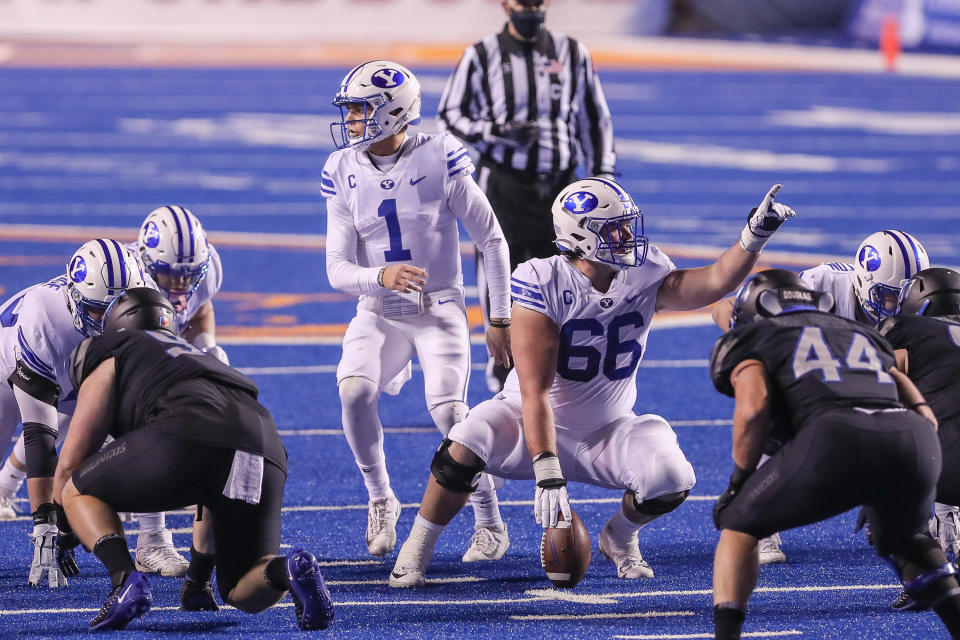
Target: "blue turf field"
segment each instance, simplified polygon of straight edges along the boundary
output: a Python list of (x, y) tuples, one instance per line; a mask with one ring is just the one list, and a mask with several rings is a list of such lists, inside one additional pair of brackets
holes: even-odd
[[(705, 360), (719, 331), (709, 326), (656, 329), (640, 372), (638, 411), (660, 413), (672, 422), (700, 480), (687, 504), (641, 531), (641, 549), (656, 571), (654, 581), (622, 582), (598, 552), (584, 582), (570, 593), (552, 591), (537, 564), (539, 532), (531, 516), (532, 483), (510, 482), (500, 495), (513, 544), (503, 561), (482, 566), (459, 563), (473, 521), (468, 513), (456, 519), (442, 538), (430, 574), (436, 581), (423, 590), (398, 592), (385, 586), (392, 559), (371, 560), (362, 542), (366, 495), (341, 432), (333, 369), (339, 357), (336, 328), (354, 315), (351, 302), (332, 293), (324, 275), (323, 253), (308, 246), (325, 231), (318, 172), (331, 147), (327, 127), (333, 114), (328, 102), (344, 70), (116, 70), (0, 69), (0, 279), (4, 296), (55, 273), (92, 227), (132, 229), (159, 204), (179, 203), (194, 209), (211, 232), (238, 231), (263, 235), (220, 247), (226, 274), (216, 313), (233, 363), (250, 370), (284, 434), (291, 455), (283, 543), (311, 548), (325, 563), (338, 611), (330, 635), (341, 637), (497, 637), (694, 638), (712, 632), (709, 589), (715, 533), (708, 514), (728, 475), (731, 403), (711, 389)], [(795, 73), (601, 72), (616, 123), (622, 182), (636, 194), (652, 241), (676, 249), (680, 266), (698, 264), (696, 246), (724, 248), (734, 241), (747, 212), (775, 181), (785, 183), (780, 198), (799, 212), (769, 246), (776, 261), (796, 269), (829, 256), (850, 257), (863, 235), (893, 225), (922, 239), (936, 263), (957, 265), (960, 240), (960, 82), (879, 75)], [(895, 614), (886, 606), (896, 593), (895, 577), (854, 531), (848, 515), (784, 535), (788, 565), (763, 568), (745, 630), (759, 637), (848, 638), (924, 638), (945, 636), (933, 614)], [(80, 554), (84, 575), (63, 591), (27, 588), (28, 521), (0, 523), (0, 637), (80, 637), (106, 592), (107, 581), (92, 555)], [(405, 505), (398, 530), (403, 538), (411, 524), (438, 438), (422, 403), (422, 377), (417, 373), (400, 397), (382, 402), (388, 462), (396, 491)], [(290, 603), (254, 618), (234, 611), (186, 615), (175, 611), (179, 581), (153, 578), (156, 612), (130, 627), (129, 637), (170, 637), (200, 633), (221, 638), (297, 636)], [(594, 539), (619, 498), (609, 491), (575, 485), (570, 492)], [(447, 70), (424, 70), (425, 112), (432, 115)], [(188, 515), (169, 516), (178, 546), (188, 546)], [(271, 234), (298, 234), (306, 248), (278, 249)], [(468, 390), (471, 404), (489, 396), (477, 370)], [(464, 259), (467, 284), (475, 281), (469, 255)]]

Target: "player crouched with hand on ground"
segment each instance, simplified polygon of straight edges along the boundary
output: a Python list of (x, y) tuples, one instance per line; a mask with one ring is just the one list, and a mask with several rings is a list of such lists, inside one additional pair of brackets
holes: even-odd
[[(208, 583), (215, 565), (222, 600), (243, 611), (254, 614), (274, 605), (289, 589), (293, 596), (301, 629), (326, 628), (333, 616), (332, 605), (315, 557), (299, 548), (284, 556), (276, 556), (280, 543), (280, 514), (286, 474), (286, 453), (270, 413), (256, 401), (257, 389), (251, 380), (173, 334), (174, 308), (162, 293), (139, 287), (119, 296), (104, 314), (103, 334), (80, 343), (71, 358), (71, 377), (78, 392), (77, 409), (56, 470), (54, 494), (79, 540), (105, 564), (114, 587), (99, 613), (90, 623), (91, 629), (120, 628), (149, 611), (152, 597), (145, 576), (134, 567), (116, 511), (166, 511), (192, 504), (203, 505), (195, 524), (190, 566), (181, 593), (181, 605), (188, 610), (217, 609)], [(108, 434), (117, 439), (99, 450)]]
[(732, 289), (749, 273), (768, 238), (794, 211), (773, 201), (780, 184), (770, 190), (741, 233), (741, 239), (710, 266), (677, 270), (669, 258), (643, 236), (642, 217), (631, 196), (615, 181), (589, 177), (566, 186), (555, 199), (552, 209), (557, 245), (564, 255), (524, 262), (513, 273), (514, 319), (513, 349), (516, 365), (501, 394), (473, 408), (463, 422), (454, 427), (434, 457), (427, 489), (411, 533), (403, 545), (389, 580), (392, 587), (420, 586), (439, 534), (467, 500), (481, 470), (509, 478), (536, 479), (534, 515), (543, 527), (556, 526), (558, 509), (570, 521), (567, 479), (622, 491), (622, 501), (599, 535), (599, 550), (615, 564), (619, 578), (653, 578), (654, 572), (639, 552), (638, 531), (642, 526), (680, 506), (695, 483), (695, 472), (685, 457), (668, 422), (658, 415), (633, 413), (637, 397), (636, 374), (654, 313), (665, 310), (689, 310), (711, 304)]
[[(861, 505), (872, 545), (894, 568), (909, 594), (934, 608), (955, 638), (960, 637), (960, 587), (941, 547), (927, 532), (927, 518), (932, 506), (941, 464), (936, 418), (908, 377), (896, 369), (893, 348), (874, 328), (828, 313), (835, 302), (830, 294), (811, 291), (797, 275), (781, 270), (767, 270), (751, 277), (736, 295), (730, 331), (715, 344), (711, 358), (711, 376), (718, 391), (736, 397), (733, 432), (734, 473), (714, 509), (714, 521), (721, 534), (715, 553), (713, 581), (715, 636), (718, 640), (740, 639), (747, 601), (755, 586), (758, 572), (757, 540), (777, 531), (818, 522)], [(763, 466), (756, 467), (769, 436), (784, 444)]]

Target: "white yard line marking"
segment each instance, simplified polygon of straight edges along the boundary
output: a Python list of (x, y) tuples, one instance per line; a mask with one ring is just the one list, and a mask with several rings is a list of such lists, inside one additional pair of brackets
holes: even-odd
[[(626, 640), (680, 640), (706, 638), (709, 639), (715, 638), (713, 633), (697, 633), (695, 634), (666, 634), (644, 635), (615, 635), (611, 638)], [(749, 637), (760, 638), (773, 637), (796, 636), (802, 635), (802, 632), (798, 630), (786, 630), (782, 631), (762, 631), (746, 632), (742, 633), (741, 637)]]
[(602, 619), (641, 618), (671, 617), (674, 616), (692, 616), (697, 614), (692, 611), (671, 611), (663, 612), (655, 611), (653, 612), (615, 613), (581, 614), (528, 615), (518, 615), (510, 616), (511, 620), (524, 621), (554, 621), (569, 620)]
[[(471, 576), (463, 576), (461, 577), (438, 578), (428, 580), (428, 583), (433, 584), (470, 583), (491, 581), (491, 579)], [(356, 585), (385, 585), (390, 583), (388, 579), (375, 579), (371, 580), (326, 580), (327, 585), (335, 586)]]

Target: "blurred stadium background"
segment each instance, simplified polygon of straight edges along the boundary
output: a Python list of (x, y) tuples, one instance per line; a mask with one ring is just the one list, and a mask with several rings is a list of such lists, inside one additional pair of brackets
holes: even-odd
[[(499, 0), (0, 0), (0, 298), (57, 273), (77, 245), (97, 235), (132, 241), (143, 217), (159, 204), (183, 204), (200, 216), (224, 260), (225, 280), (217, 305), (218, 335), (235, 364), (254, 377), (292, 452), (283, 543), (303, 544), (323, 557), (338, 606), (334, 632), (343, 637), (553, 637), (690, 638), (710, 635), (710, 556), (716, 537), (708, 513), (729, 472), (730, 403), (711, 389), (705, 367), (710, 345), (719, 333), (704, 311), (658, 317), (640, 373), (638, 411), (659, 413), (671, 421), (698, 474), (698, 486), (685, 506), (643, 530), (640, 546), (658, 572), (656, 581), (633, 586), (614, 579), (599, 554), (578, 591), (560, 597), (550, 590), (535, 561), (539, 534), (529, 517), (530, 487), (509, 482), (502, 497), (514, 544), (502, 564), (465, 569), (458, 559), (469, 533), (469, 516), (459, 518), (440, 542), (434, 575), (443, 581), (425, 592), (397, 594), (384, 584), (392, 561), (370, 560), (361, 541), (367, 499), (340, 430), (334, 375), (341, 336), (355, 309), (349, 297), (331, 290), (323, 273), (325, 216), (319, 173), (331, 145), (332, 96), (343, 73), (361, 60), (390, 57), (410, 66), (424, 82), (425, 116), (434, 114), (444, 82), (465, 46), (504, 24)], [(683, 267), (708, 261), (734, 240), (746, 213), (774, 182), (784, 182), (781, 198), (800, 214), (776, 236), (762, 263), (798, 269), (827, 260), (848, 260), (864, 235), (895, 226), (917, 234), (940, 266), (960, 264), (960, 0), (552, 0), (546, 25), (582, 39), (591, 50), (614, 116), (620, 178), (644, 209), (647, 234)], [(784, 536), (789, 564), (763, 570), (746, 628), (760, 637), (877, 638), (939, 637), (939, 624), (931, 614), (896, 615), (886, 607), (899, 586), (845, 518)], [(101, 571), (90, 554), (80, 554), (84, 574), (64, 593), (26, 588), (28, 515), (0, 526), (0, 637), (80, 637), (106, 591)], [(403, 505), (399, 534), (408, 532), (437, 437), (422, 403), (422, 376), (416, 375), (400, 397), (383, 400), (389, 464)], [(296, 634), (288, 608), (253, 618), (229, 611), (212, 618), (177, 613), (177, 581), (156, 579), (156, 614), (132, 627), (129, 637), (207, 636), (276, 638)], [(463, 243), (464, 268), (475, 342), (471, 405), (489, 396), (480, 374), (483, 357), (470, 245)], [(574, 503), (595, 538), (617, 497), (576, 486)], [(171, 516), (178, 547), (189, 546), (189, 515)]]

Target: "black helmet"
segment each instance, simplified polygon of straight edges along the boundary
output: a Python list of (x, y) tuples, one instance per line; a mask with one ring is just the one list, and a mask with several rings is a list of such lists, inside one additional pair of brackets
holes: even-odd
[(939, 316), (960, 315), (960, 273), (952, 269), (940, 268), (929, 268), (919, 272), (905, 283), (901, 289), (898, 302), (897, 313), (906, 315)]
[(747, 278), (736, 293), (730, 327), (753, 323), (763, 318), (776, 316), (786, 312), (808, 310), (831, 312), (834, 306), (834, 298), (830, 293), (812, 291), (794, 272), (778, 269), (770, 269), (754, 274)]
[(102, 321), (102, 328), (104, 332), (124, 329), (131, 330), (164, 330), (174, 333), (174, 325), (175, 311), (171, 302), (157, 290), (145, 287), (129, 288), (112, 301), (104, 313)]

